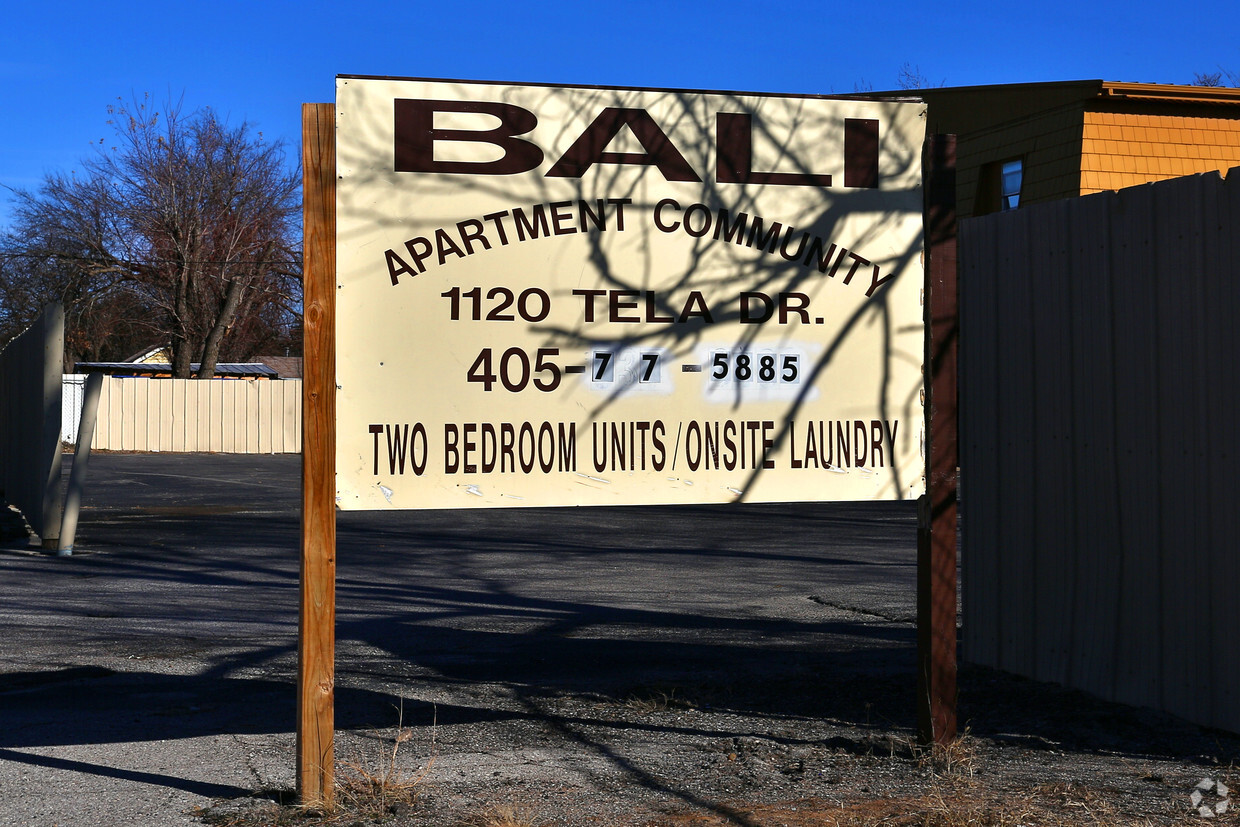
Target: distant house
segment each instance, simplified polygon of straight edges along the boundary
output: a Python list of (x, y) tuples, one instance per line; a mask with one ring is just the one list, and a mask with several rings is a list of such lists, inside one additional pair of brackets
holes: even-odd
[[(172, 365), (166, 362), (79, 362), (75, 364), (75, 374), (99, 373), (121, 377), (172, 378)], [(281, 378), (277, 370), (258, 362), (250, 363), (220, 363), (216, 365), (215, 378), (224, 379), (277, 379)], [(196, 373), (199, 368), (199, 363), (193, 363), (190, 369)]]
[[(75, 364), (75, 374), (100, 373), (113, 376), (124, 377), (170, 378), (172, 373), (170, 349), (166, 346), (156, 346), (136, 353), (128, 359), (120, 362), (79, 362)], [(216, 378), (227, 379), (278, 379), (301, 378), (301, 357), (259, 357), (252, 362), (230, 363), (218, 363), (215, 370)], [(193, 363), (190, 368), (196, 373), (200, 363)]]
[(138, 363), (142, 364), (151, 363), (171, 363), (171, 349), (165, 345), (161, 345), (140, 352), (122, 361), (130, 363)]
[(1240, 166), (1240, 89), (1083, 80), (1079, 81), (943, 88), (872, 93), (862, 96), (894, 99), (923, 98), (928, 104), (927, 132), (957, 135), (957, 212), (961, 218), (1166, 179)]
[(299, 356), (258, 356), (255, 360), (277, 371), (279, 379), (303, 379), (303, 358)]

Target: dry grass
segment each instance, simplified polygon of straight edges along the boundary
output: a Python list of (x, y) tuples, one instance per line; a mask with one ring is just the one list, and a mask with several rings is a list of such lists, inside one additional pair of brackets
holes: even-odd
[[(931, 771), (929, 786), (903, 794), (881, 794), (859, 800), (854, 791), (844, 792), (839, 799), (808, 799), (761, 805), (735, 801), (713, 813), (681, 812), (647, 822), (644, 827), (878, 827), (1133, 827), (1209, 825), (1240, 825), (1240, 808), (1230, 807), (1224, 814), (1205, 818), (1189, 807), (1189, 789), (1169, 792), (1168, 809), (1151, 818), (1124, 809), (1123, 796), (1097, 784), (1060, 781), (1015, 788), (992, 787), (982, 771), (978, 742), (967, 733), (947, 746), (925, 746), (910, 740), (891, 738), (886, 745), (893, 757), (910, 758), (921, 768)], [(1222, 781), (1230, 791), (1235, 789), (1236, 771), (1230, 766), (1211, 780)]]
[(461, 827), (546, 827), (543, 822), (537, 821), (530, 809), (514, 804), (503, 804), (501, 805), (491, 805), (461, 823)]
[(940, 775), (973, 777), (977, 762), (977, 743), (967, 728), (958, 737), (946, 745), (935, 743), (928, 745), (912, 742), (910, 749), (919, 766)]
[[(731, 816), (688, 814), (659, 819), (659, 827), (731, 827), (738, 823), (777, 827), (1115, 827), (1122, 825), (1141, 827), (1152, 822), (1125, 816), (1099, 794), (1072, 784), (1051, 785), (1016, 794), (991, 791), (973, 782), (953, 784), (942, 784), (925, 794), (914, 796), (887, 796), (869, 801), (851, 802), (816, 800), (753, 808), (734, 808)], [(1185, 817), (1183, 824), (1200, 823), (1200, 816), (1197, 822)]]
[(658, 689), (651, 689), (632, 695), (625, 701), (624, 706), (628, 709), (639, 714), (646, 715), (667, 711), (674, 708), (692, 708), (692, 704), (676, 697), (676, 689), (672, 688), (668, 690)]
[[(408, 772), (400, 768), (399, 756), (402, 745), (413, 739), (413, 729), (403, 726), (403, 705), (398, 711), (398, 720), (391, 737), (391, 746), (382, 745), (376, 755), (369, 758), (361, 757), (342, 762), (336, 781), (337, 799), (336, 808), (342, 808), (351, 814), (376, 818), (399, 813), (413, 805), (436, 759), (436, 746), (437, 710), (431, 728), (431, 744), (426, 762), (416, 772)], [(381, 744), (384, 740), (382, 733), (374, 733)]]
[[(339, 763), (336, 775), (336, 799), (332, 806), (285, 804), (278, 801), (291, 795), (261, 795), (222, 803), (211, 808), (196, 808), (195, 813), (203, 822), (214, 827), (312, 827), (316, 825), (352, 825), (365, 818), (377, 823), (411, 812), (435, 760), (437, 716), (431, 727), (431, 742), (427, 760), (417, 771), (409, 772), (401, 768), (401, 750), (413, 737), (413, 729), (403, 726), (403, 707), (398, 713), (398, 721), (390, 736), (381, 731), (374, 732), (373, 737), (380, 746), (372, 756), (361, 755)], [(509, 827), (505, 822), (497, 822), (493, 827)], [(517, 822), (512, 827), (524, 827)]]

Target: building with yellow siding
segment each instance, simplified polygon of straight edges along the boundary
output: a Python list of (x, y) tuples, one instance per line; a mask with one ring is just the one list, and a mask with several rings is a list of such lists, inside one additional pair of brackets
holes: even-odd
[(895, 98), (922, 97), (929, 105), (928, 132), (957, 135), (957, 204), (959, 217), (985, 214), (1022, 205), (1117, 189), (1159, 180), (1240, 166), (1240, 89), (1114, 82), (1091, 80), (1081, 81), (945, 88), (880, 93), (876, 96)]

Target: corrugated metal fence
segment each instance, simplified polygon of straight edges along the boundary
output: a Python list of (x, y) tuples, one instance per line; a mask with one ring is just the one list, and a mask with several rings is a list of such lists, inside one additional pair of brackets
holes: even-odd
[(59, 424), (61, 386), (60, 375), (64, 342), (64, 311), (58, 303), (47, 307), (32, 326), (0, 350), (0, 492), (7, 501), (21, 510), (31, 527), (47, 546), (53, 548), (59, 535), (62, 512)]
[[(293, 453), (301, 451), (301, 380), (194, 380), (106, 377), (102, 387), (93, 449), (172, 452)], [(81, 407), (67, 412), (64, 430), (68, 430)], [(65, 376), (66, 383), (72, 383), (72, 376)]]
[(960, 239), (963, 658), (1120, 701), (1163, 709), (1196, 722), (1240, 732), (1240, 406), (1240, 336), (1240, 168), (1225, 180), (1211, 173), (962, 221)]

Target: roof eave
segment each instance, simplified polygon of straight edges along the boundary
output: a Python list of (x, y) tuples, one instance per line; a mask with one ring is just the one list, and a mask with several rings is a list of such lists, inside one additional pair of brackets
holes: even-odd
[(1240, 104), (1240, 88), (1131, 83), (1103, 81), (1099, 95), (1102, 98), (1121, 98), (1133, 100), (1168, 101), (1221, 104)]

